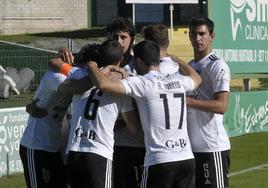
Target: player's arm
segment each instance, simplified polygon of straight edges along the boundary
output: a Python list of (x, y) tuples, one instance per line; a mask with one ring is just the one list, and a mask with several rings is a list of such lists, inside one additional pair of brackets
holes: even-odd
[[(143, 138), (143, 132), (139, 116), (137, 109), (132, 111), (122, 113), (122, 116), (126, 124), (126, 126), (131, 134), (142, 142), (144, 142)], [(141, 135), (142, 133), (142, 136), (139, 135)]]
[(58, 93), (65, 94), (70, 94), (72, 95), (77, 94), (81, 94), (89, 90), (93, 85), (89, 76), (86, 76), (80, 79), (67, 79), (60, 84), (57, 90)]
[(50, 70), (53, 70), (60, 73), (65, 74), (63, 75), (68, 76), (72, 68), (72, 66), (70, 64), (66, 63), (60, 58), (52, 58), (49, 62), (48, 66)]
[[(87, 63), (87, 67), (89, 71), (89, 75), (93, 84), (98, 88), (102, 90), (103, 92), (107, 92), (117, 94), (125, 94), (125, 88), (123, 84), (120, 80), (113, 79), (109, 79), (108, 77), (104, 75), (104, 73), (100, 71), (96, 63), (91, 61)], [(122, 70), (122, 74), (125, 74), (123, 69), (120, 68), (115, 66), (113, 66), (111, 65), (104, 68), (102, 68), (107, 70), (101, 70), (105, 72), (106, 71), (108, 72), (113, 70), (114, 71), (120, 72)]]
[(185, 76), (189, 76), (194, 82), (195, 84), (195, 88), (198, 88), (201, 83), (202, 80), (198, 73), (189, 65), (185, 62), (176, 56), (175, 55), (171, 55), (169, 56), (173, 59), (172, 60), (178, 63), (181, 71)]
[(60, 48), (59, 53), (59, 58), (52, 58), (51, 61), (49, 61), (48, 65), (49, 69), (54, 70), (63, 74), (67, 76), (68, 76), (74, 62), (74, 57), (70, 49), (66, 48)]
[(137, 109), (132, 111), (122, 113), (122, 116), (124, 120), (129, 131), (134, 134), (138, 134), (138, 133), (141, 129), (141, 125), (140, 120)]
[(222, 91), (224, 92), (218, 92), (214, 94), (214, 99), (212, 100), (198, 100), (193, 98), (187, 97), (186, 102), (187, 102), (187, 106), (190, 107), (203, 111), (211, 112), (220, 114), (224, 114), (226, 112), (228, 104), (228, 99), (229, 93), (226, 91)]
[(46, 116), (48, 112), (47, 111), (46, 109), (38, 107), (36, 104), (37, 101), (35, 100), (30, 103), (26, 105), (26, 112), (30, 114), (32, 116), (38, 118), (42, 118)]

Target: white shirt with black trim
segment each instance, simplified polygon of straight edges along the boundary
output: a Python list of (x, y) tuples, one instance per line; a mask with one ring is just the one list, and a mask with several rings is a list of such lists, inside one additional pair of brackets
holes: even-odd
[(66, 75), (52, 71), (47, 71), (45, 75), (42, 78), (39, 86), (35, 94), (35, 98), (38, 102), (35, 104), (39, 107), (44, 108), (48, 111), (48, 115), (42, 118), (37, 118), (29, 116), (26, 128), (24, 132), (21, 140), (21, 144), (26, 147), (33, 149), (44, 150), (44, 151), (53, 152), (59, 151), (61, 144), (62, 140), (61, 136), (62, 122), (63, 118), (66, 113), (68, 107), (71, 102), (71, 97), (66, 95), (62, 95), (57, 93), (57, 89), (60, 84), (66, 79)]
[(160, 60), (159, 68), (161, 73), (167, 74), (171, 74), (179, 71), (179, 65), (178, 63), (173, 61), (170, 57), (162, 57)]
[[(134, 147), (144, 147), (144, 143), (141, 142), (142, 139), (137, 137), (135, 137), (126, 129), (128, 128), (123, 128), (123, 129), (115, 131), (115, 145), (119, 146)], [(164, 57), (160, 59), (160, 65), (159, 63), (160, 72), (166, 74), (171, 74), (176, 72), (179, 70), (179, 66), (178, 63), (174, 62), (170, 57)], [(128, 73), (131, 76), (135, 76), (137, 75), (134, 58), (131, 59), (131, 60), (124, 68)], [(140, 134), (140, 138), (142, 135), (144, 134)]]
[[(228, 150), (230, 149), (230, 145), (229, 138), (223, 124), (223, 115), (211, 112), (202, 111), (192, 108), (188, 108), (188, 129), (193, 151), (194, 152), (212, 152)], [(206, 100), (214, 100), (214, 93), (225, 91), (229, 92), (230, 75), (230, 71), (227, 65), (221, 58), (217, 57), (215, 53), (212, 52), (198, 62), (190, 61), (189, 64), (199, 73), (202, 78), (202, 82), (199, 88), (193, 92), (186, 94), (189, 96), (193, 97), (197, 99)]]
[(134, 98), (135, 98), (137, 104), (144, 133), (144, 137), (146, 150), (146, 154), (144, 164), (146, 166), (162, 163), (175, 161), (179, 161), (193, 158), (191, 147), (187, 131), (186, 118), (187, 115), (186, 110), (185, 91), (189, 91), (194, 89), (194, 81), (188, 77), (183, 76), (177, 73), (173, 74), (161, 74), (160, 72), (150, 71), (149, 73), (143, 76), (136, 76), (121, 80), (126, 90), (126, 94)]
[[(69, 139), (68, 144), (68, 150), (71, 151), (84, 152), (88, 152), (95, 153), (111, 160), (112, 160), (113, 156), (114, 136), (113, 128), (119, 112), (126, 112), (134, 110), (131, 97), (125, 96), (124, 95), (120, 96), (101, 92), (99, 89), (93, 88), (86, 92), (81, 95), (74, 95), (73, 97), (72, 106), (73, 112)], [(79, 79), (88, 75), (86, 69), (81, 69), (75, 72), (72, 76), (68, 77), (69, 78)]]

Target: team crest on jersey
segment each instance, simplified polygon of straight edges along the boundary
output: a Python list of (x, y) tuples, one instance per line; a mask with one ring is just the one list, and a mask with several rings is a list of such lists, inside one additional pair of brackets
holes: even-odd
[(42, 171), (42, 176), (44, 180), (45, 183), (49, 183), (51, 178), (51, 173), (49, 169), (47, 169), (43, 168)]

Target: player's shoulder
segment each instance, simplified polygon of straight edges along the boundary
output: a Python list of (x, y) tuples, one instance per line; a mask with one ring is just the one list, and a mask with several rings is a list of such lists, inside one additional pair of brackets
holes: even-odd
[(45, 80), (52, 80), (56, 78), (64, 79), (67, 77), (65, 75), (56, 71), (50, 70), (48, 70), (44, 75), (42, 79)]
[(68, 79), (73, 79), (71, 78), (75, 79), (79, 79), (83, 77), (88, 75), (88, 71), (84, 68), (78, 67), (74, 67), (71, 72), (69, 76), (68, 75)]
[(228, 69), (228, 65), (227, 64), (224, 60), (224, 59), (220, 57), (214, 53), (213, 52), (206, 58), (209, 60), (208, 67), (211, 67), (212, 69), (217, 68), (224, 68)]
[(211, 61), (209, 62), (211, 63), (215, 63), (226, 64), (225, 60), (224, 59), (213, 52), (212, 52), (207, 56), (207, 60)]

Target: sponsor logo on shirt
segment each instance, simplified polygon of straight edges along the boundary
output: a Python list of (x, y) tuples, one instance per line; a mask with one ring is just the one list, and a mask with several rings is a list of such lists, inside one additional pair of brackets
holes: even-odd
[(165, 147), (172, 148), (184, 148), (187, 144), (186, 140), (184, 139), (181, 139), (177, 140), (167, 140), (165, 145), (167, 146)]
[(82, 127), (80, 127), (76, 129), (75, 132), (75, 136), (78, 138), (86, 137), (87, 139), (94, 140), (96, 139), (96, 132), (92, 130), (85, 131)]

